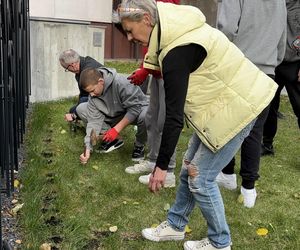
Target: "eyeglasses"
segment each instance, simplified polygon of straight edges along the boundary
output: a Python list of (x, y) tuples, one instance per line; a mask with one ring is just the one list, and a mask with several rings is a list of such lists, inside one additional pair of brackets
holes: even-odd
[(69, 72), (69, 70), (70, 72), (69, 67), (72, 66), (71, 64), (66, 67), (68, 68), (65, 68), (65, 72)]

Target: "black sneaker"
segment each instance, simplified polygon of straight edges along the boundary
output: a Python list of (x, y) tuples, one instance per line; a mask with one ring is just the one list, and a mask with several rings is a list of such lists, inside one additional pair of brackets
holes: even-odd
[(262, 143), (261, 150), (261, 156), (274, 155), (274, 150), (273, 145), (268, 146), (263, 144)]
[(138, 146), (134, 145), (134, 148), (132, 154), (132, 160), (135, 161), (139, 161), (143, 159), (144, 159), (145, 147), (143, 146)]
[(124, 144), (123, 140), (119, 139), (115, 139), (114, 141), (110, 142), (103, 141), (100, 146), (98, 150), (101, 153), (108, 153), (114, 150), (119, 148), (124, 145)]

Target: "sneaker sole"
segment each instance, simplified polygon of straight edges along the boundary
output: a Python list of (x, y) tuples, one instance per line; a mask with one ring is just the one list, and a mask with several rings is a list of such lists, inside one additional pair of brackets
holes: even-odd
[(184, 235), (180, 236), (170, 236), (172, 235), (168, 236), (160, 237), (156, 237), (150, 234), (148, 234), (142, 230), (142, 236), (147, 239), (153, 241), (157, 242), (162, 241), (179, 241), (184, 239)]
[(124, 143), (122, 140), (122, 142), (111, 147), (107, 150), (101, 150), (98, 152), (103, 153), (108, 153), (121, 147), (125, 144)]
[[(164, 188), (174, 188), (176, 185), (176, 183), (173, 183), (169, 184), (165, 183)], [(139, 180), (140, 183), (146, 185), (150, 184), (148, 183), (150, 182), (144, 182)]]
[(154, 170), (152, 169), (141, 171), (127, 170), (127, 167), (125, 170), (126, 173), (131, 174), (141, 174), (150, 173)]
[(221, 183), (219, 183), (217, 182), (220, 188), (221, 187), (222, 187), (229, 190), (233, 190), (237, 189), (237, 186), (231, 186)]
[[(184, 250), (192, 250), (196, 248), (192, 248), (190, 247), (186, 244), (184, 244)], [(227, 250), (231, 250), (232, 242), (229, 244), (231, 245), (224, 248), (221, 249)]]

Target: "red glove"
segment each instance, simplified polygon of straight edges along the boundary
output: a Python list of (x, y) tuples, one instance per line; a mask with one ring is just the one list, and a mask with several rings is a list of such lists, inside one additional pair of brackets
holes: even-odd
[(111, 142), (117, 138), (118, 134), (119, 134), (115, 128), (111, 128), (111, 129), (105, 132), (103, 137), (103, 141), (106, 141)]
[(135, 85), (141, 85), (146, 79), (149, 73), (146, 69), (142, 68), (140, 68), (136, 70), (126, 79), (130, 80), (131, 83)]
[(157, 70), (155, 70), (147, 69), (148, 72), (154, 76), (152, 77), (154, 77), (158, 79), (162, 78), (161, 72)]
[(180, 4), (180, 0), (157, 0), (157, 2), (164, 2), (169, 3)]

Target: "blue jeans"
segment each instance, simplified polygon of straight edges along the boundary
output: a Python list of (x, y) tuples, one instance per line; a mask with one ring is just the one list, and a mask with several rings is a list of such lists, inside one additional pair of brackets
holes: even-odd
[(240, 147), (243, 141), (248, 135), (254, 124), (255, 120), (249, 124), (224, 146), (218, 152), (214, 153), (204, 145), (195, 132), (190, 140), (189, 145), (184, 158), (180, 176), (180, 183), (177, 192), (175, 202), (169, 211), (167, 220), (172, 227), (178, 230), (183, 231), (188, 222), (188, 217), (197, 203), (202, 213), (207, 222), (208, 228), (208, 237), (212, 244), (217, 248), (223, 248), (231, 244), (230, 231), (225, 216), (224, 206), (218, 186), (215, 181), (216, 177), (234, 156)]

